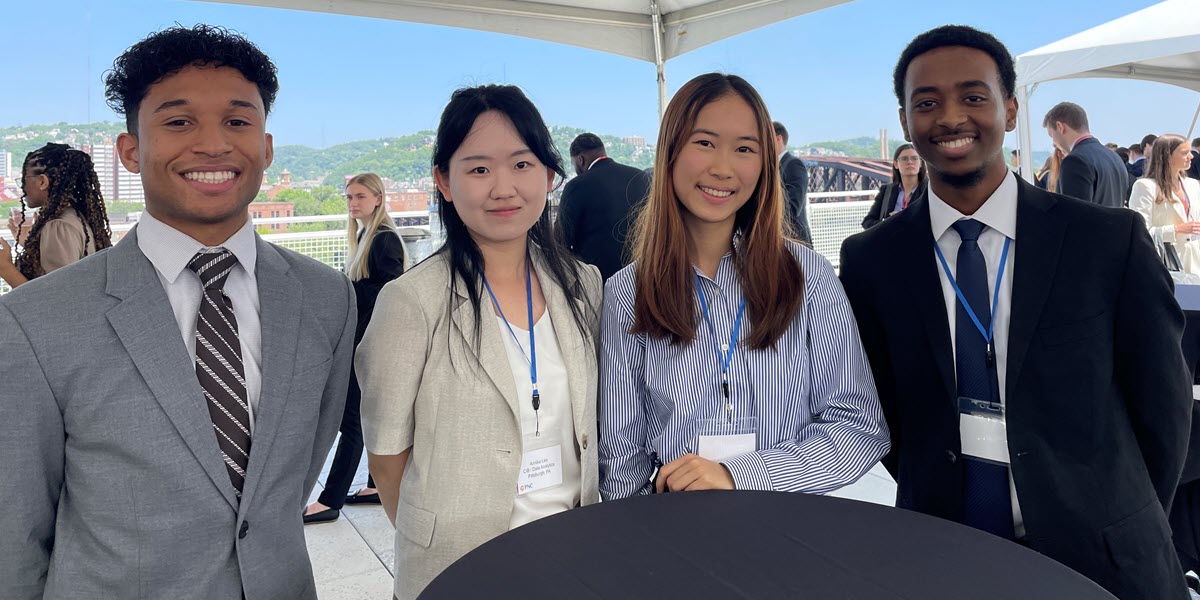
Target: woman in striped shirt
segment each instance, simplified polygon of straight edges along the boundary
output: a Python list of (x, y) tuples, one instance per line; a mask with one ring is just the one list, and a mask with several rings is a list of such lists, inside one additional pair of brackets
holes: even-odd
[(782, 193), (770, 117), (758, 93), (740, 77), (713, 73), (688, 81), (669, 104), (660, 130), (652, 190), (635, 228), (634, 262), (607, 281), (601, 326), (600, 405), (600, 491), (606, 501), (651, 492), (711, 489), (750, 489), (824, 493), (854, 482), (889, 450), (888, 433), (852, 312), (830, 264), (823, 257), (785, 236)]

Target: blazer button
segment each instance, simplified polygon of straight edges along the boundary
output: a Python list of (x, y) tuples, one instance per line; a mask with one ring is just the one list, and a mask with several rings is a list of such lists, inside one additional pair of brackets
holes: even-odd
[(248, 521), (243, 521), (240, 528), (238, 535), (238, 539), (244, 539), (246, 536), (248, 531), (249, 525)]
[(957, 456), (953, 451), (947, 450), (946, 453), (948, 461), (952, 463), (955, 463), (957, 459)]
[(588, 448), (588, 437), (585, 433), (582, 437), (582, 449), (585, 450)]

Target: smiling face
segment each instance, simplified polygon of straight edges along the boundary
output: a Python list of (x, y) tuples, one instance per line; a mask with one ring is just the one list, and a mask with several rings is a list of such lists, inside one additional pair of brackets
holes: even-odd
[(477, 244), (502, 244), (524, 239), (546, 208), (547, 196), (552, 187), (554, 172), (541, 163), (518, 133), (509, 118), (501, 112), (493, 110), (483, 113), (476, 119), (468, 134), (450, 159), (447, 173), (434, 169), (436, 182), (443, 197), (452, 204)]
[(675, 194), (685, 210), (683, 214), (684, 222), (690, 227), (699, 222), (727, 225), (732, 229), (738, 210), (755, 194), (763, 168), (763, 145), (759, 137), (759, 127), (752, 107), (738, 95), (730, 93), (702, 107), (691, 131), (675, 159), (671, 174)]
[(382, 198), (363, 185), (358, 183), (352, 183), (347, 186), (345, 196), (347, 200), (348, 212), (349, 216), (354, 219), (368, 219), (382, 202)]
[(151, 86), (139, 105), (137, 134), (125, 133), (118, 138), (118, 152), (126, 170), (140, 174), (146, 196), (146, 207), (156, 218), (206, 244), (220, 244), (239, 229), (248, 218), (247, 208), (258, 192), (264, 172), (273, 159), (272, 138), (265, 130), (266, 115), (258, 88), (235, 69), (189, 66)]
[(953, 187), (968, 188), (976, 186), (988, 176), (1002, 177), (1007, 173), (1003, 153), (1004, 133), (1015, 129), (1017, 110), (1016, 99), (1006, 96), (995, 61), (982, 50), (958, 46), (938, 48), (917, 56), (908, 66), (904, 84), (905, 106), (899, 111), (906, 139), (912, 142), (926, 163), (933, 178)]

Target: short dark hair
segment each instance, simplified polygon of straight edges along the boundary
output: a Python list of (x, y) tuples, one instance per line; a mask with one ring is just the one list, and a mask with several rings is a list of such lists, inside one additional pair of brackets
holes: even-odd
[(785, 146), (786, 146), (788, 142), (789, 136), (788, 132), (786, 128), (781, 122), (777, 121), (773, 121), (772, 126), (773, 124), (774, 131), (776, 135), (781, 137)]
[(1123, 162), (1128, 163), (1130, 158), (1130, 153), (1128, 148), (1118, 147), (1114, 152), (1120, 156)]
[(1016, 78), (1014, 62), (1011, 54), (1005, 46), (993, 35), (968, 26), (958, 25), (946, 25), (925, 32), (914, 38), (903, 51), (897, 63), (893, 74), (894, 92), (902, 108), (906, 106), (904, 95), (904, 87), (907, 70), (911, 62), (919, 56), (936, 49), (944, 47), (959, 46), (976, 49), (988, 54), (996, 64), (1006, 98), (1011, 98), (1015, 95)]
[(586, 152), (596, 150), (605, 151), (604, 144), (600, 137), (590, 132), (581, 134), (574, 139), (571, 144), (569, 150), (570, 157), (578, 156)]
[(1143, 154), (1143, 147), (1141, 143), (1134, 143), (1129, 146), (1128, 149), (1131, 153)]
[(1085, 133), (1089, 131), (1089, 124), (1086, 112), (1082, 107), (1074, 103), (1068, 102), (1061, 102), (1052, 108), (1045, 116), (1042, 123), (1043, 128), (1049, 127), (1058, 122), (1062, 123), (1073, 130)]
[(1144, 149), (1147, 146), (1152, 146), (1156, 140), (1157, 140), (1158, 136), (1154, 134), (1148, 134), (1141, 139), (1141, 144)]
[(125, 116), (128, 132), (136, 133), (139, 106), (151, 86), (189, 66), (229, 67), (238, 71), (249, 81), (256, 85), (264, 103), (264, 112), (269, 114), (279, 88), (276, 67), (265, 53), (241, 35), (222, 27), (198, 24), (190, 28), (177, 25), (152, 34), (129, 48), (115, 60), (113, 66), (104, 76), (107, 104), (117, 113)]
[(1191, 144), (1192, 147), (1200, 147), (1200, 137), (1199, 137), (1192, 139)]
[(1011, 151), (1011, 156), (1019, 156), (1019, 150), (1015, 149)]

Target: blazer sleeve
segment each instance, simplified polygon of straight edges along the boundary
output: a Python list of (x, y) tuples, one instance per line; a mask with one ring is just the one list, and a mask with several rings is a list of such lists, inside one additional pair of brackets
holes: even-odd
[(599, 489), (603, 500), (610, 501), (651, 492), (650, 479), (654, 468), (646, 451), (648, 441), (646, 406), (648, 395), (645, 384), (645, 336), (629, 334), (633, 321), (632, 292), (627, 294), (617, 286), (626, 285), (632, 290), (632, 284), (614, 276), (607, 283), (600, 326), (601, 354), (599, 363), (598, 432)]
[(1138, 179), (1134, 184), (1129, 200), (1129, 208), (1140, 214), (1145, 222), (1153, 242), (1162, 242), (1173, 243), (1177, 240), (1174, 225), (1153, 226), (1153, 213), (1157, 191), (1157, 185), (1150, 179)]
[(1093, 197), (1093, 191), (1095, 186), (1096, 174), (1092, 166), (1079, 156), (1068, 154), (1061, 163), (1059, 185), (1061, 194), (1091, 203), (1095, 203), (1099, 200)]
[(883, 210), (884, 204), (892, 195), (890, 192), (892, 188), (890, 184), (884, 184), (879, 190), (870, 209), (862, 222), (862, 227), (865, 231), (881, 222), (880, 216)]
[(381, 318), (373, 318), (357, 350), (355, 366), (361, 390), (360, 411), (365, 448), (375, 455), (396, 455), (413, 446), (415, 427), (415, 404), (428, 354), (430, 332), (420, 303), (402, 279), (383, 286), (376, 307), (376, 314)]
[(19, 323), (7, 308), (0, 303), (0, 339), (4, 339), (4, 351), (0, 353), (0, 371), (6, 379), (0, 390), (0, 462), (6, 466), (0, 473), (0, 504), (7, 513), (0, 522), (0, 589), (0, 597), (9, 600), (40, 600), (43, 596), (55, 535), (57, 508), (64, 481), (65, 428), (61, 409), (52, 391), (33, 348)]
[(556, 227), (563, 243), (574, 252), (578, 238), (577, 229), (581, 222), (582, 201), (577, 181), (571, 181), (564, 189), (558, 209)]
[(326, 457), (340, 428), (348, 387), (354, 351), (354, 335), (356, 330), (357, 312), (354, 290), (348, 278), (340, 274), (338, 276), (343, 285), (345, 296), (344, 304), (346, 316), (334, 347), (331, 368), (323, 390), (321, 406), (318, 419), (310, 466), (304, 482), (305, 498), (310, 494), (325, 463)]
[(819, 267), (808, 272), (805, 308), (811, 365), (807, 376), (811, 392), (806, 408), (812, 415), (811, 422), (798, 431), (794, 437), (769, 448), (742, 455), (722, 462), (731, 474), (737, 489), (818, 493), (831, 492), (857, 480), (877, 463), (889, 450), (890, 439), (868, 361), (861, 344), (857, 326), (842, 287), (828, 262), (820, 258)]
[(1184, 316), (1173, 294), (1173, 285), (1169, 275), (1159, 262), (1146, 229), (1138, 218), (1132, 216), (1127, 256), (1115, 314), (1115, 377), (1126, 401), (1126, 408), (1148, 472), (1165, 512), (1170, 512), (1170, 505), (1180, 477), (1189, 441), (1192, 404), (1192, 389), (1181, 348)]
[(399, 235), (390, 230), (380, 230), (373, 241), (368, 259), (370, 277), (359, 281), (356, 287), (358, 311), (358, 319), (355, 334), (356, 343), (361, 341), (373, 313), (377, 298), (383, 286), (403, 274), (405, 267), (405, 248)]

